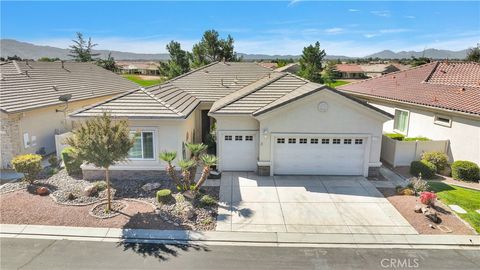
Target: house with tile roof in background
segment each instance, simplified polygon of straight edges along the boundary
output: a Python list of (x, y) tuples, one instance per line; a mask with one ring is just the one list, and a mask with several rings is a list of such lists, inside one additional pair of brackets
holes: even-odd
[[(215, 62), (152, 87), (137, 89), (71, 113), (70, 118), (74, 121), (83, 121), (107, 111), (114, 117), (127, 120), (133, 134), (138, 134), (128, 160), (111, 167), (111, 178), (157, 177), (163, 174), (166, 164), (158, 158), (161, 151), (177, 151), (177, 159), (189, 158), (185, 143), (206, 143), (214, 122), (216, 127), (216, 154), (219, 158), (218, 170), (223, 171), (255, 171), (261, 175), (290, 174), (309, 175), (323, 174), (334, 175), (374, 175), (381, 165), (380, 160), (381, 139), (383, 123), (393, 118), (390, 114), (326, 86), (314, 83), (287, 72), (279, 72), (255, 63), (243, 62)], [(84, 179), (101, 179), (104, 170), (85, 164), (82, 167)]]
[(398, 65), (390, 64), (338, 64), (335, 66), (335, 70), (337, 73), (339, 79), (359, 79), (372, 78), (376, 77), (401, 70)]
[(49, 154), (55, 152), (55, 135), (70, 130), (72, 126), (67, 116), (70, 112), (112, 97), (119, 94), (139, 88), (136, 84), (125, 79), (92, 63), (63, 62), (53, 62), (14, 61), (0, 63), (0, 77), (1, 150), (0, 159), (2, 168), (9, 168), (11, 159), (19, 154), (36, 153)]
[(480, 164), (480, 64), (472, 62), (433, 62), (418, 67), (385, 75), (380, 77), (369, 79), (338, 87), (340, 91), (361, 99), (376, 107), (388, 112), (394, 115), (394, 119), (385, 123), (383, 129), (387, 133), (395, 132), (411, 137), (423, 136), (435, 140), (450, 140), (448, 154), (452, 160), (467, 160)]

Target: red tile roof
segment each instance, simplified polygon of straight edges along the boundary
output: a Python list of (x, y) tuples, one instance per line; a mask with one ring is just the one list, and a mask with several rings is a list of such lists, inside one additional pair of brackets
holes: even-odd
[(350, 73), (354, 72), (359, 73), (363, 73), (364, 71), (361, 67), (360, 65), (354, 64), (337, 64), (336, 66), (336, 70), (340, 72), (345, 72)]
[(400, 101), (410, 103), (435, 107), (467, 113), (476, 115), (480, 115), (480, 64), (471, 62), (457, 63), (435, 62), (424, 65), (407, 70), (392, 73), (375, 78), (365, 80), (338, 87), (339, 90), (352, 93)]

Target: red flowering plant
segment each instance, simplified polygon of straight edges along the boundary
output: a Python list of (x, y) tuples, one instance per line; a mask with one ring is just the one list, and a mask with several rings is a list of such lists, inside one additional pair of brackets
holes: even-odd
[(420, 197), (421, 204), (422, 203), (426, 205), (433, 206), (437, 197), (437, 195), (435, 193), (431, 192), (421, 192)]

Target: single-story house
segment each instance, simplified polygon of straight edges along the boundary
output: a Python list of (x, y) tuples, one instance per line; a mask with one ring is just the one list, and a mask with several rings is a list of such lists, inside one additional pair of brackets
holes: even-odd
[(424, 136), (431, 139), (446, 140), (450, 141), (449, 155), (452, 160), (467, 160), (480, 164), (480, 64), (472, 62), (433, 62), (418, 67), (338, 87), (343, 92), (365, 101), (374, 106), (395, 115), (394, 119), (384, 124), (384, 132), (396, 132), (411, 137)]
[[(113, 167), (112, 177), (130, 172), (164, 170), (165, 164), (157, 157), (161, 151), (177, 151), (179, 159), (188, 157), (185, 147), (186, 142), (204, 142), (213, 122), (216, 122), (216, 149), (219, 159), (218, 170), (223, 171), (256, 171), (261, 175), (288, 174), (367, 175), (375, 173), (380, 166), (380, 150), (383, 123), (393, 118), (390, 114), (326, 86), (310, 82), (289, 73), (272, 71), (255, 63), (239, 62), (215, 62), (156, 86), (134, 90), (72, 113), (71, 118), (79, 121), (108, 112), (114, 117), (128, 120), (132, 133), (141, 133), (131, 152), (129, 160)], [(90, 165), (83, 165), (84, 178), (101, 178), (104, 172)]]
[(335, 70), (337, 73), (339, 79), (362, 79), (372, 77), (376, 77), (393, 72), (401, 70), (395, 65), (391, 64), (338, 64), (335, 66)]
[[(47, 154), (55, 152), (55, 135), (71, 129), (71, 124), (67, 119), (68, 113), (91, 104), (110, 98), (124, 92), (139, 88), (139, 86), (123, 78), (92, 63), (12, 61), (0, 63), (0, 104), (1, 126), (1, 168), (9, 168), (11, 159), (17, 155), (29, 153), (43, 153)], [(62, 96), (64, 101), (58, 99)]]
[(157, 62), (149, 61), (145, 62), (139, 61), (117, 61), (116, 64), (118, 66), (120, 74), (139, 74), (144, 75), (157, 76), (160, 74), (159, 69), (159, 63)]

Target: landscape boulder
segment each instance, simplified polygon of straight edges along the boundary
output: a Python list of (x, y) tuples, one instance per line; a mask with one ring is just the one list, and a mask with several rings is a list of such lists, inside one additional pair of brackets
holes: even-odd
[(147, 192), (158, 189), (161, 187), (161, 184), (156, 182), (152, 183), (148, 183), (142, 186), (142, 189)]
[(433, 222), (436, 223), (440, 223), (440, 220), (437, 214), (436, 210), (433, 209), (429, 207), (424, 207), (421, 209), (423, 214), (429, 219)]
[(36, 194), (41, 196), (45, 196), (49, 194), (50, 192), (48, 188), (46, 187), (38, 187), (36, 190)]
[(83, 194), (88, 197), (91, 197), (95, 195), (96, 193), (97, 195), (98, 190), (96, 185), (90, 185), (86, 187), (85, 188)]

